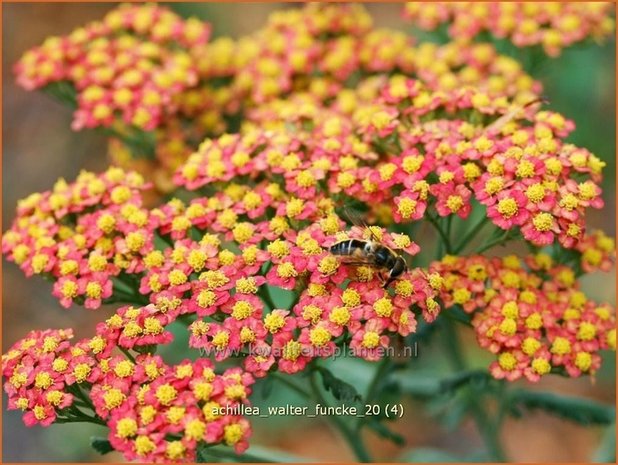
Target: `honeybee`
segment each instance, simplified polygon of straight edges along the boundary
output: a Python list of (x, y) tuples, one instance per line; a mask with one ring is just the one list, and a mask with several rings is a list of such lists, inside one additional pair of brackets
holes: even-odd
[(392, 249), (382, 243), (369, 227), (353, 216), (346, 210), (346, 213), (356, 226), (364, 226), (369, 232), (371, 237), (369, 240), (351, 239), (346, 239), (332, 245), (328, 249), (331, 254), (342, 257), (342, 261), (349, 265), (356, 266), (368, 266), (382, 269), (387, 272), (386, 278), (382, 277), (384, 281), (383, 287), (385, 288), (408, 270), (407, 264), (404, 258)]

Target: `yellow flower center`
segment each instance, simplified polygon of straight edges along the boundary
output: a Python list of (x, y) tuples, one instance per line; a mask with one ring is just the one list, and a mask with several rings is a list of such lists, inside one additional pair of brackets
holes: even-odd
[(283, 359), (293, 361), (297, 360), (300, 355), (302, 350), (302, 346), (300, 342), (291, 340), (286, 343), (283, 349), (282, 354)]
[(198, 419), (195, 419), (188, 422), (185, 427), (185, 437), (192, 440), (199, 441), (203, 440), (206, 432), (206, 424)]
[(322, 347), (330, 341), (332, 336), (330, 332), (322, 326), (319, 326), (312, 329), (309, 334), (309, 338), (312, 344), (317, 347)]
[(544, 198), (545, 194), (545, 189), (543, 185), (539, 183), (536, 183), (529, 186), (526, 190), (525, 194), (529, 201), (536, 203), (540, 202)]
[(393, 311), (393, 305), (391, 301), (388, 297), (384, 297), (379, 299), (373, 304), (373, 308), (377, 315), (381, 317), (390, 317)]
[(297, 184), (301, 187), (307, 188), (315, 185), (316, 184), (316, 180), (312, 173), (311, 172), (307, 170), (303, 170), (298, 173), (296, 179)]
[(543, 358), (536, 358), (532, 361), (531, 365), (533, 369), (536, 373), (540, 375), (544, 375), (550, 372), (551, 370), (551, 366), (549, 362), (545, 359)]
[(415, 200), (408, 198), (402, 198), (399, 202), (398, 207), (398, 211), (402, 218), (407, 219), (413, 216), (416, 211), (417, 202)]
[(169, 405), (172, 401), (176, 399), (177, 396), (177, 392), (175, 388), (169, 384), (163, 384), (157, 388), (155, 395), (157, 399), (161, 404), (165, 405)]
[(339, 262), (336, 257), (330, 255), (321, 259), (318, 265), (318, 270), (323, 274), (327, 276), (335, 273), (339, 267)]
[(254, 233), (254, 227), (250, 223), (244, 222), (236, 225), (232, 231), (234, 240), (240, 244), (242, 244), (246, 242), (252, 238)]
[(75, 366), (74, 369), (73, 373), (78, 383), (82, 382), (87, 378), (91, 371), (91, 367), (88, 365), (84, 363), (80, 363)]
[(119, 362), (114, 369), (114, 373), (119, 377), (124, 378), (122, 377), (127, 377), (132, 375), (134, 370), (134, 366), (132, 362), (128, 360), (124, 360), (124, 361)]
[(498, 358), (498, 363), (501, 368), (506, 371), (511, 371), (515, 369), (517, 365), (517, 359), (513, 354), (509, 352), (505, 352), (500, 354)]
[(298, 273), (291, 262), (286, 262), (282, 263), (277, 266), (277, 275), (281, 278), (285, 279), (293, 277), (297, 277)]
[(592, 357), (590, 353), (586, 352), (577, 352), (575, 359), (575, 366), (581, 370), (581, 371), (585, 372), (589, 370), (592, 364)]
[(401, 279), (396, 282), (395, 288), (395, 293), (400, 296), (405, 297), (409, 297), (414, 294), (414, 286), (411, 282), (406, 280)]
[(508, 198), (502, 199), (498, 202), (497, 210), (502, 216), (506, 218), (510, 218), (514, 216), (518, 213), (518, 206), (516, 202), (513, 198), (507, 197)]
[(35, 377), (35, 386), (38, 388), (42, 389), (46, 389), (50, 387), (53, 383), (53, 380), (49, 373), (45, 372), (39, 372)]
[(73, 298), (77, 296), (78, 290), (78, 284), (72, 281), (65, 281), (63, 284), (61, 291), (62, 295), (66, 298)]
[(233, 445), (239, 442), (243, 437), (243, 431), (242, 427), (238, 424), (231, 424), (224, 427), (224, 439), (227, 445)]
[(213, 336), (212, 340), (212, 344), (219, 350), (223, 349), (227, 346), (229, 342), (230, 336), (229, 332), (225, 331), (219, 331)]
[(499, 328), (500, 330), (504, 335), (511, 336), (515, 334), (517, 330), (517, 324), (515, 320), (510, 318), (506, 318), (500, 323)]
[(347, 307), (335, 307), (329, 316), (329, 320), (337, 325), (342, 326), (348, 323), (351, 318), (351, 313)]
[(464, 202), (461, 196), (457, 195), (452, 195), (450, 196), (449, 196), (446, 203), (448, 208), (454, 213), (458, 211), (463, 207), (464, 203)]
[(278, 313), (269, 313), (264, 319), (264, 327), (270, 332), (274, 334), (284, 327), (285, 323), (285, 318)]
[(367, 331), (363, 336), (362, 342), (362, 346), (370, 349), (374, 348), (378, 346), (380, 341), (380, 336), (377, 332), (373, 331)]
[(286, 213), (289, 218), (294, 218), (302, 213), (304, 206), (304, 200), (295, 198), (288, 200), (286, 206)]
[(549, 213), (544, 212), (540, 212), (534, 216), (533, 221), (534, 226), (537, 231), (544, 232), (549, 231), (553, 227), (554, 221), (554, 217)]
[(119, 407), (124, 401), (126, 397), (120, 390), (115, 388), (112, 388), (105, 392), (103, 397), (104, 399), (106, 409), (110, 410)]
[(458, 304), (462, 305), (466, 303), (470, 300), (472, 296), (470, 291), (468, 289), (464, 288), (457, 288), (453, 293), (453, 299), (456, 304)]
[(527, 318), (526, 319), (526, 328), (531, 329), (537, 329), (541, 328), (542, 325), (543, 327), (543, 318), (542, 318), (540, 313), (533, 313)]
[(184, 272), (180, 270), (173, 270), (168, 274), (168, 278), (171, 285), (177, 286), (186, 283), (188, 278)]
[(521, 178), (526, 178), (534, 176), (535, 172), (535, 168), (533, 163), (527, 160), (522, 160), (518, 165), (516, 172), (516, 175)]
[(594, 324), (587, 322), (582, 322), (578, 329), (577, 336), (578, 340), (589, 341), (595, 338), (597, 332), (596, 327)]
[(504, 181), (502, 177), (493, 177), (488, 179), (485, 185), (485, 192), (489, 195), (493, 195), (499, 192), (503, 189), (504, 185)]
[(551, 352), (558, 355), (565, 355), (571, 352), (571, 345), (569, 341), (565, 338), (561, 337), (557, 337), (554, 341), (551, 348)]
[(252, 304), (246, 301), (237, 301), (234, 305), (232, 309), (232, 317), (237, 320), (243, 320), (251, 316), (254, 311), (254, 308)]
[(539, 349), (541, 347), (541, 343), (540, 341), (536, 339), (531, 337), (527, 337), (522, 343), (521, 347), (523, 352), (527, 355), (530, 356), (534, 355)]

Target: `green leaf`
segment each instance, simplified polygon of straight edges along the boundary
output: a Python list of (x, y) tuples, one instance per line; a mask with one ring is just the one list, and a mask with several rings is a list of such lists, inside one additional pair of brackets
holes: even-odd
[(440, 384), (440, 391), (447, 394), (452, 394), (459, 389), (463, 387), (470, 386), (479, 389), (484, 389), (493, 379), (486, 370), (473, 370), (469, 371), (465, 371), (443, 380)]
[(466, 325), (471, 326), (471, 318), (470, 314), (466, 313), (460, 306), (456, 305), (447, 309), (444, 313), (447, 317)]
[(171, 247), (171, 246), (170, 242), (160, 235), (158, 234), (154, 234), (154, 245), (156, 250), (163, 251)]
[(120, 291), (120, 292), (128, 294), (133, 294), (137, 291), (119, 278), (115, 277), (110, 278), (112, 281), (114, 290)]
[(77, 107), (77, 93), (75, 87), (68, 81), (56, 81), (58, 82), (53, 82), (47, 85), (43, 88), (43, 92), (44, 92), (66, 105), (73, 108)]
[(380, 436), (391, 441), (396, 445), (401, 446), (405, 444), (405, 440), (404, 437), (397, 433), (392, 431), (383, 423), (375, 419), (365, 424), (374, 431)]
[(457, 429), (467, 413), (470, 409), (470, 404), (469, 399), (467, 396), (448, 403), (445, 409), (444, 408), (440, 417), (440, 421), (448, 431), (453, 431)]
[(493, 382), (493, 378), (484, 370), (475, 370), (465, 371), (443, 379), (431, 374), (420, 373), (408, 370), (394, 373), (393, 376), (403, 392), (420, 397), (433, 397), (443, 395), (453, 396), (459, 389), (469, 386), (480, 390), (486, 388), (490, 382)]
[(104, 455), (114, 450), (109, 440), (99, 437), (91, 437), (90, 442), (93, 449), (100, 454)]
[(440, 386), (441, 380), (434, 375), (417, 373), (413, 373), (409, 370), (394, 373), (393, 377), (398, 384), (402, 392), (414, 396), (426, 398), (435, 396), (441, 393)]
[(602, 404), (588, 399), (564, 396), (552, 393), (539, 391), (528, 391), (521, 389), (510, 392), (507, 398), (509, 410), (516, 415), (520, 409), (535, 410), (542, 410), (568, 420), (584, 425), (609, 425), (615, 422), (615, 408), (611, 406)]
[(351, 402), (360, 400), (361, 397), (354, 387), (350, 384), (334, 376), (328, 369), (321, 367), (317, 368), (322, 375), (323, 385), (326, 390), (331, 392), (336, 399), (343, 402)]

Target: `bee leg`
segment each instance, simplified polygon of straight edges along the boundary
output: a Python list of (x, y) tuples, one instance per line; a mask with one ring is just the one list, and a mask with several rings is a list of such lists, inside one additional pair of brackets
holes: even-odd
[(389, 276), (388, 279), (385, 280), (383, 284), (383, 288), (386, 289), (396, 278)]

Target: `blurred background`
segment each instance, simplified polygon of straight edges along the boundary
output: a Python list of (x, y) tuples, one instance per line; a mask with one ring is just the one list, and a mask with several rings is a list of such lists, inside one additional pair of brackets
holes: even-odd
[[(3, 136), (2, 231), (7, 230), (13, 218), (16, 202), (32, 192), (48, 190), (59, 176), (71, 181), (82, 169), (98, 171), (107, 168), (105, 137), (90, 131), (74, 132), (70, 130), (71, 110), (40, 93), (28, 93), (15, 85), (11, 67), (26, 50), (41, 43), (48, 35), (63, 35), (86, 22), (101, 18), (114, 4), (29, 3), (3, 5)], [(534, 77), (543, 80), (551, 108), (574, 120), (578, 126), (570, 141), (589, 149), (607, 162), (604, 184), (605, 209), (600, 212), (590, 211), (589, 225), (602, 228), (610, 235), (615, 235), (615, 41), (599, 47), (579, 46), (565, 51), (558, 59), (548, 60), (535, 71)], [(95, 323), (110, 316), (114, 308), (106, 307), (93, 311), (76, 308), (64, 311), (51, 295), (51, 284), (37, 279), (26, 279), (16, 265), (3, 261), (3, 301), (2, 352), (31, 329), (74, 327), (77, 339), (93, 335)], [(404, 418), (388, 426), (405, 438), (406, 446), (397, 446), (368, 432), (365, 439), (376, 460), (387, 461), (420, 460), (419, 447), (425, 460), (445, 461), (465, 456), (473, 458), (482, 445), (473, 424), (466, 422), (454, 429), (431, 418), (421, 401), (407, 400)], [(527, 413), (520, 419), (507, 419), (501, 436), (509, 458), (515, 461), (561, 461), (576, 462), (593, 460), (603, 440), (604, 429), (584, 428), (542, 413)], [(103, 428), (87, 425), (60, 425), (49, 428), (25, 428), (20, 413), (3, 411), (2, 458), (3, 462), (70, 461), (120, 461), (121, 455), (100, 456), (87, 447), (91, 435), (105, 435)], [(265, 446), (314, 461), (348, 461), (354, 458), (337, 436), (319, 420), (295, 417), (273, 417), (253, 421), (254, 433), (252, 444)], [(228, 4), (175, 4), (169, 6), (184, 16), (195, 15), (212, 23), (214, 34), (236, 37), (250, 32), (263, 25), (270, 11), (294, 6), (274, 3)], [(592, 382), (589, 378), (573, 380), (549, 376), (534, 388), (581, 396), (615, 405), (615, 359), (613, 354), (605, 354), (603, 368)], [(440, 353), (440, 341), (434, 339), (420, 348), (411, 376), (421, 379), (446, 373), (449, 369)], [(585, 277), (583, 290), (594, 299), (615, 304), (615, 272)], [(412, 32), (412, 28), (399, 19), (401, 4), (366, 4), (378, 26), (387, 26)], [(339, 376), (362, 389), (375, 367), (365, 363), (346, 359), (333, 368)], [(302, 400), (278, 383), (267, 401), (257, 391), (254, 402), (264, 405), (302, 404)], [(461, 336), (469, 350), (468, 357), (476, 368), (487, 366), (489, 357), (478, 349), (471, 331), (463, 330)]]

